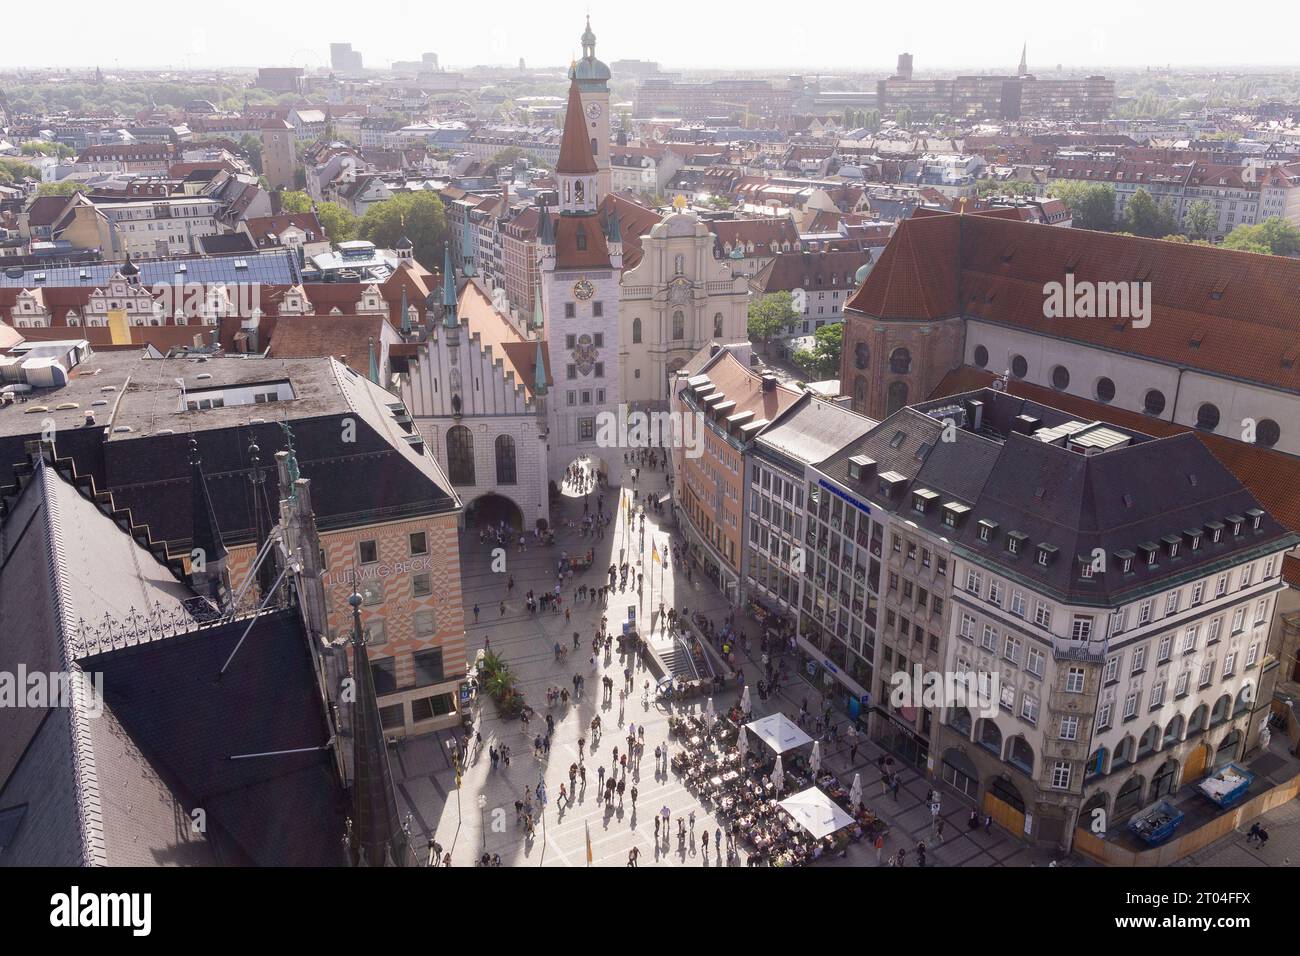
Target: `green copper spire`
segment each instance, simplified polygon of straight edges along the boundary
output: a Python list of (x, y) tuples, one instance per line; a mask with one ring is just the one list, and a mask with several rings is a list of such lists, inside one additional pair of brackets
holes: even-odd
[(374, 337), (368, 338), (369, 356), (369, 378), (375, 384), (379, 384), (379, 369), (375, 346)]
[(540, 332), (544, 324), (541, 294), (540, 293), (540, 284), (535, 288), (534, 301), (534, 306), (532, 320), (533, 328)]
[(544, 397), (547, 393), (547, 384), (544, 353), (542, 340), (539, 338), (537, 341), (535, 361), (535, 373), (534, 392), (537, 397)]
[(408, 311), (407, 287), (403, 284), (402, 290), (401, 303), (400, 328), (403, 334), (406, 335), (410, 333), (411, 329)]
[(457, 302), (456, 287), (449, 244), (445, 247), (443, 303), (445, 307), (444, 326), (448, 328), (454, 328), (458, 327), (456, 312)]

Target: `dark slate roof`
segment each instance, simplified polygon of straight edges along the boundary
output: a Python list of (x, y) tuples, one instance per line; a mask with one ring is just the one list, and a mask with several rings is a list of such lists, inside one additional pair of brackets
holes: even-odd
[[(186, 813), (196, 807), (206, 811), (207, 844), (215, 862), (227, 865), (343, 865), (345, 797), (334, 770), (331, 749), (237, 760), (232, 757), (322, 746), (331, 740), (308, 646), (295, 608), (262, 614), (221, 680), (216, 677), (247, 626), (244, 620), (84, 658), (82, 667), (103, 674), (106, 705), (160, 782), (177, 796)], [(142, 862), (127, 842), (115, 853), (111, 831), (109, 864)], [(98, 758), (95, 765), (102, 781), (109, 768)], [(108, 804), (116, 798), (110, 788), (100, 797)]]
[[(1185, 543), (1172, 561), (1162, 552), (1154, 568), (1135, 557), (1130, 574), (1121, 574), (1115, 553), (1138, 550), (1138, 545), (1192, 528), (1258, 507), (1256, 500), (1192, 433), (1185, 433), (1087, 456), (1019, 434), (1010, 434), (975, 509), (959, 533), (959, 543), (983, 562), (1077, 604), (1115, 604), (1147, 590), (1165, 589), (1179, 580), (1209, 574), (1229, 561), (1241, 561), (1246, 552), (1267, 546), (1285, 548), (1291, 535), (1266, 513), (1257, 532), (1246, 521), (1240, 538), (1226, 530), (1220, 543), (1212, 544), (1207, 534), (1196, 552)], [(1107, 572), (1089, 579), (1080, 579), (1078, 556), (1091, 555), (1095, 547), (1105, 550)], [(1015, 530), (1029, 536), (1018, 556), (1006, 552), (1005, 533)], [(976, 523), (983, 518), (999, 523), (991, 542), (980, 542)], [(1037, 564), (1034, 553), (1041, 542), (1059, 549), (1046, 567)]]
[[(216, 518), (227, 544), (253, 540), (256, 524), (251, 492), (248, 447), (254, 439), (259, 446), (272, 502), (279, 497), (273, 455), (287, 446), (280, 421), (287, 421), (293, 430), (301, 474), (313, 480), (313, 502), (321, 529), (455, 510), (460, 504), (432, 454), (416, 452), (395, 416), (400, 399), (330, 358), (280, 359), (220, 357), (201, 362), (193, 358), (147, 359), (136, 353), (97, 353), (79, 367), (64, 388), (43, 391), (38, 400), (50, 410), (37, 415), (25, 414), (23, 404), (0, 409), (0, 487), (11, 483), (14, 464), (26, 460), (24, 442), (35, 438), (47, 417), (55, 422), (59, 455), (74, 458), (79, 473), (93, 476), (100, 488), (113, 491), (119, 507), (130, 509), (136, 522), (149, 525), (154, 537), (188, 552), (193, 523), (188, 442), (192, 431), (197, 441)], [(179, 410), (178, 376), (193, 387), (213, 388), (289, 379), (297, 398), (287, 401), (189, 412)], [(96, 408), (99, 427), (83, 427), (83, 416), (97, 399), (110, 403)], [(130, 427), (130, 432), (102, 434), (111, 410), (114, 427)], [(354, 441), (344, 442), (346, 422), (354, 424)], [(57, 404), (76, 401), (78, 408), (59, 410)]]

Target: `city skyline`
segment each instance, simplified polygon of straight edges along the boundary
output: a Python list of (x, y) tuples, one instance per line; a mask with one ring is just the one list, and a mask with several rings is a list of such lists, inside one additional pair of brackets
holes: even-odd
[[(767, 24), (768, 16), (735, 20), (735, 12), (669, 1), (659, 22), (682, 25), (669, 36), (663, 28), (649, 31), (623, 10), (561, 0), (539, 20), (536, 7), (514, 0), (496, 6), (492, 30), (467, 30), (448, 45), (439, 31), (433, 39), (412, 42), (390, 19), (344, 25), (304, 23), (290, 8), (269, 8), (261, 13), (266, 30), (242, 36), (233, 48), (198, 30), (179, 25), (162, 58), (156, 46), (133, 47), (127, 52), (104, 47), (98, 35), (37, 34), (10, 58), (14, 68), (205, 69), (289, 65), (308, 68), (329, 67), (329, 43), (349, 42), (363, 54), (367, 68), (386, 69), (392, 61), (417, 59), (426, 48), (438, 52), (443, 68), (516, 65), (520, 59), (543, 66), (562, 65), (565, 54), (579, 55), (577, 35), (588, 12), (604, 58), (652, 60), (673, 69), (704, 63), (711, 69), (881, 72), (891, 70), (896, 52), (913, 52), (918, 74), (966, 69), (1013, 73), (1022, 47), (1027, 45), (1031, 72), (1159, 66), (1296, 69), (1294, 50), (1283, 32), (1222, 35), (1176, 20), (1163, 23), (1153, 64), (1153, 38), (1133, 26), (1155, 5), (1102, 0), (1090, 6), (1088, 27), (1076, 32), (1073, 16), (1049, 11), (1027, 23), (981, 30), (977, 22), (949, 32), (920, 29), (907, 9), (874, 11), (859, 31), (828, 22)], [(395, 6), (395, 19), (439, 22), (421, 6), (404, 0)], [(145, 0), (133, 8), (143, 21), (169, 15), (164, 0)], [(968, 5), (942, 0), (933, 9), (939, 19), (969, 16)], [(90, 12), (86, 0), (73, 0), (69, 13)], [(971, 45), (972, 29), (982, 42)]]

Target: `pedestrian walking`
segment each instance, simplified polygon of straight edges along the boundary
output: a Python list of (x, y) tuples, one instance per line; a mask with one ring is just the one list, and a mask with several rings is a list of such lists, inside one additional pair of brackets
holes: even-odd
[(943, 835), (945, 823), (944, 819), (941, 817), (937, 819), (935, 827), (936, 838), (939, 842), (943, 842)]
[(877, 866), (881, 864), (884, 845), (884, 837), (882, 832), (876, 836), (874, 845), (876, 853)]
[(926, 864), (926, 848), (924, 842), (918, 842), (916, 850), (918, 861), (918, 866), (923, 868)]
[(504, 616), (506, 607), (504, 601), (501, 601), (499, 606), (500, 608), (500, 616)]
[(634, 868), (638, 866), (637, 861), (640, 853), (639, 848), (634, 846), (629, 850), (628, 862), (627, 866)]
[(480, 608), (478, 604), (474, 604), (473, 611), (475, 622), (477, 623), (479, 619), (480, 612)]

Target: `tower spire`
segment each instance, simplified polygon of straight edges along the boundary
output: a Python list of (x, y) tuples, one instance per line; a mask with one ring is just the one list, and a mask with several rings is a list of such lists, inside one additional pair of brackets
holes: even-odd
[(1020, 76), (1026, 76), (1028, 72), (1027, 67), (1027, 40), (1022, 47), (1022, 55), (1018, 66), (1017, 75)]
[(360, 614), (362, 596), (355, 591), (347, 600), (352, 609), (352, 650), (355, 696), (353, 707), (352, 859), (354, 865), (375, 866), (409, 866), (415, 863), (407, 834), (400, 825), (386, 743), (377, 701)]
[(443, 303), (445, 308), (444, 317), (444, 327), (449, 328), (458, 328), (458, 323), (456, 314), (457, 302), (456, 286), (452, 261), (450, 254), (450, 243), (445, 247)]

